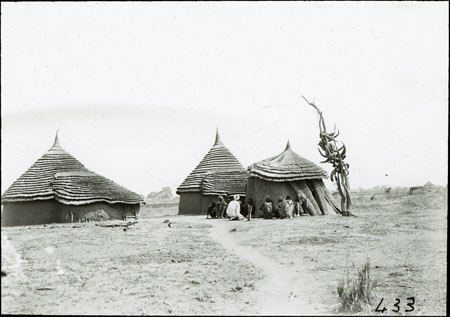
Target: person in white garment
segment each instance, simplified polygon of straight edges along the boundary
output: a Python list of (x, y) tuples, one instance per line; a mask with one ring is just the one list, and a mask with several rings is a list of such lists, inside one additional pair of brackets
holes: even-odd
[(234, 195), (234, 200), (230, 202), (229, 202), (226, 212), (227, 215), (230, 220), (243, 220), (244, 218), (240, 212), (240, 201), (239, 203), (240, 196), (238, 195)]

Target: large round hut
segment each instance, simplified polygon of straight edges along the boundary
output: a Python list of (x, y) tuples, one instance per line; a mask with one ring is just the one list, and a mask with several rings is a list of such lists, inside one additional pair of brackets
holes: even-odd
[(308, 198), (311, 203), (313, 214), (321, 215), (341, 213), (335, 201), (325, 186), (322, 179), (328, 177), (326, 171), (310, 161), (302, 157), (293, 151), (288, 140), (287, 146), (284, 151), (278, 155), (258, 162), (253, 164), (248, 168), (249, 172), (246, 194), (247, 198), (252, 199), (255, 204), (256, 210), (255, 216), (262, 216), (262, 211), (259, 209), (267, 195), (275, 202), (280, 198), (285, 198), (288, 194), (293, 200), (301, 195)]
[(124, 219), (129, 216), (137, 218), (143, 198), (139, 195), (125, 188), (102, 176), (90, 171), (76, 159), (62, 148), (56, 135), (54, 145), (10, 186), (1, 197), (1, 204), (3, 205), (1, 225), (6, 226), (43, 224), (52, 223), (77, 222), (90, 213), (103, 210), (100, 214), (107, 214), (110, 219)]
[(211, 202), (217, 200), (218, 195), (231, 195), (238, 194), (245, 197), (245, 189), (248, 175), (246, 170), (237, 159), (225, 146), (221, 141), (217, 130), (214, 144), (198, 165), (187, 177), (177, 189), (176, 193), (180, 195), (179, 210), (179, 214), (189, 214), (194, 215), (205, 214), (208, 207)]

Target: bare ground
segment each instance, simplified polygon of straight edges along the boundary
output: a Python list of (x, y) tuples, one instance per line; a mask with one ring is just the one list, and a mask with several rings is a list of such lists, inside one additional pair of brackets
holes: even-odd
[[(92, 223), (2, 228), (2, 268), (9, 275), (2, 279), (2, 313), (27, 314), (200, 314), (204, 315), (257, 314), (301, 315), (332, 314), (338, 306), (336, 291), (337, 281), (345, 275), (355, 276), (357, 270), (369, 257), (372, 269), (370, 277), (377, 282), (372, 303), (363, 314), (381, 315), (373, 311), (381, 299), (391, 315), (395, 299), (400, 298), (401, 315), (445, 314), (446, 296), (447, 194), (426, 194), (377, 199), (373, 201), (355, 199), (354, 211), (359, 217), (302, 217), (290, 220), (273, 220), (253, 219), (249, 222), (233, 222), (222, 220), (206, 220), (204, 216), (191, 217), (171, 216), (172, 228), (162, 221), (166, 218), (144, 218), (126, 231), (121, 228), (102, 228)], [(411, 313), (404, 313), (406, 298), (415, 296), (415, 310)]]
[[(257, 308), (253, 304), (254, 299), (247, 293), (254, 288), (254, 282), (262, 276), (262, 272), (228, 252), (222, 247), (210, 239), (209, 231), (210, 225), (206, 223), (199, 224), (183, 219), (177, 220), (170, 228), (159, 218), (139, 222), (126, 231), (121, 228), (103, 228), (90, 223), (71, 225), (65, 224), (2, 229), (2, 258), (5, 253), (6, 241), (21, 254), (24, 261), (21, 266), (24, 276), (19, 276), (2, 259), (2, 270), (8, 271), (8, 276), (2, 279), (2, 313), (25, 314), (211, 314), (220, 314), (225, 311), (231, 314), (257, 314)], [(8, 253), (13, 254), (13, 250), (9, 249)], [(237, 269), (241, 274), (236, 274)]]
[(415, 310), (407, 315), (446, 315), (447, 225), (447, 195), (435, 193), (416, 196), (405, 195), (399, 198), (391, 199), (386, 196), (380, 200), (360, 202), (356, 198), (354, 212), (359, 217), (302, 217), (290, 220), (256, 220), (250, 224), (238, 223), (234, 235), (239, 244), (246, 244), (290, 270), (293, 276), (298, 277), (299, 283), (304, 283), (305, 274), (309, 279), (308, 285), (313, 287), (300, 289), (300, 296), (310, 295), (321, 311), (335, 312), (333, 308), (339, 306), (336, 293), (337, 281), (344, 276), (356, 277), (357, 271), (368, 258), (371, 264), (371, 278), (377, 282), (371, 307), (361, 313), (379, 315), (374, 310), (382, 298), (388, 313), (393, 314), (395, 299), (400, 298), (400, 314), (405, 314), (407, 297), (415, 297)]

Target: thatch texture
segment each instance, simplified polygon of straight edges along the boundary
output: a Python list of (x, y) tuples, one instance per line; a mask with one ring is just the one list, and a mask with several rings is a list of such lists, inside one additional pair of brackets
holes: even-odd
[(54, 145), (8, 188), (2, 196), (1, 199), (2, 204), (6, 203), (38, 201), (54, 199), (64, 204), (79, 205), (103, 201), (111, 204), (115, 203), (134, 204), (138, 204), (143, 201), (141, 196), (124, 188), (109, 180), (88, 170), (76, 159), (61, 147), (58, 140), (58, 136), (56, 136)]
[(234, 155), (224, 146), (220, 139), (218, 132), (217, 131), (215, 142), (213, 146), (193, 171), (188, 176), (177, 189), (177, 194), (185, 192), (197, 192), (202, 190), (202, 181), (208, 172), (221, 171), (241, 171), (245, 170), (244, 168)]
[(245, 171), (227, 171), (221, 172), (217, 172), (207, 173), (203, 179), (202, 184), (202, 191), (203, 195), (233, 195), (237, 194), (241, 195), (245, 195), (248, 173)]
[(257, 177), (269, 181), (280, 182), (328, 178), (327, 172), (315, 164), (293, 152), (288, 141), (288, 143), (284, 151), (278, 155), (253, 164), (249, 168), (250, 176)]
[(90, 172), (65, 172), (55, 174), (54, 180), (52, 183), (53, 190), (56, 196), (55, 199), (62, 203), (70, 205), (77, 205), (103, 201), (113, 204), (114, 203), (137, 204), (143, 201), (141, 196), (131, 191), (100, 175)]

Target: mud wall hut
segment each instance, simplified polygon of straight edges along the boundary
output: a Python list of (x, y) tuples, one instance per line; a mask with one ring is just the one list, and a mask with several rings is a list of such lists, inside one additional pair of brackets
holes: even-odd
[(82, 164), (60, 146), (57, 134), (53, 146), (10, 186), (1, 197), (1, 203), (3, 207), (1, 226), (29, 225), (53, 223), (76, 222), (83, 218), (86, 214), (103, 209), (111, 219), (123, 219), (129, 216), (137, 217), (143, 200), (141, 196), (127, 189), (104, 177), (90, 171)]
[(245, 169), (233, 154), (225, 147), (220, 138), (218, 131), (216, 131), (216, 136), (214, 144), (201, 161), (182, 183), (177, 189), (176, 193), (180, 195), (179, 210), (179, 214), (186, 215), (195, 215), (206, 214), (207, 208), (212, 201), (216, 200), (218, 195), (229, 195), (238, 194), (245, 196), (245, 188), (247, 180), (247, 173)]
[(278, 155), (253, 164), (248, 168), (249, 176), (247, 185), (246, 196), (254, 201), (256, 210), (254, 215), (262, 217), (262, 211), (259, 209), (267, 195), (276, 203), (279, 198), (285, 198), (288, 194), (293, 200), (302, 196), (308, 198), (312, 205), (312, 212), (316, 215), (336, 214), (340, 212), (338, 207), (334, 199), (325, 186), (322, 179), (328, 177), (326, 171), (310, 161), (300, 156), (292, 150), (289, 141), (284, 151)]

